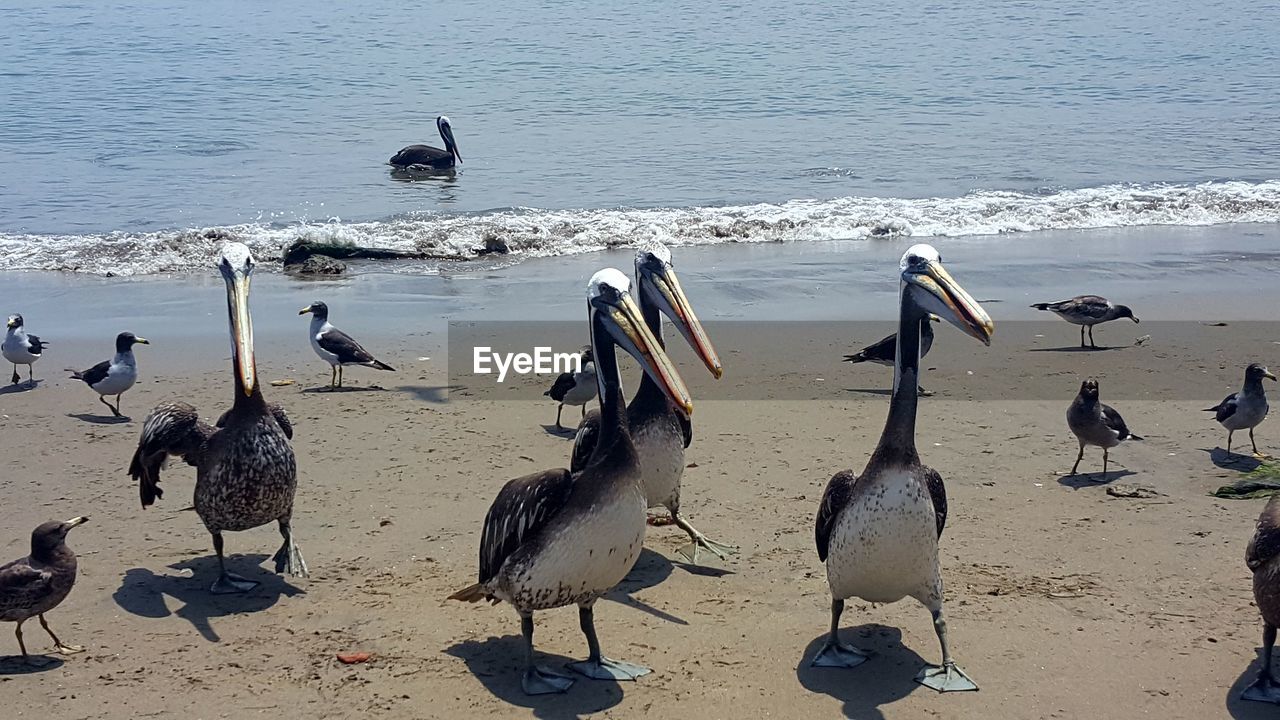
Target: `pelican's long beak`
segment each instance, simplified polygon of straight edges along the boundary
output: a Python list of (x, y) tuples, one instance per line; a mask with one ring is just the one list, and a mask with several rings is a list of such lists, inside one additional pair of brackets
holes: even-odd
[(989, 346), (994, 330), (994, 323), (984, 310), (951, 276), (938, 260), (926, 264), (923, 270), (909, 270), (903, 273), (903, 280), (926, 292), (931, 297), (937, 300), (939, 307), (927, 308), (953, 324), (969, 335)]
[(82, 524), (88, 522), (89, 518), (88, 516), (79, 516), (66, 521), (65, 524), (71, 527), (75, 527)]
[(312, 312), (312, 310), (311, 306), (310, 306), (300, 309), (297, 315), (302, 315), (307, 314)]
[(618, 302), (608, 304), (605, 316), (605, 324), (620, 346), (639, 361), (646, 372), (686, 414), (691, 414), (693, 409), (692, 400), (685, 384), (661, 346), (648, 328), (638, 307), (629, 294), (622, 294)]
[(717, 380), (722, 377), (723, 369), (717, 354), (684, 292), (673, 267), (664, 263), (661, 270), (641, 269), (642, 292), (650, 289), (661, 311), (675, 323), (680, 332), (702, 360)]
[(229, 311), (232, 341), (232, 347), (236, 360), (235, 364), (246, 396), (251, 396), (256, 388), (256, 369), (253, 345), (253, 332), (248, 303), (248, 298), (250, 287), (250, 276), (242, 270), (237, 269), (232, 271), (227, 281)]

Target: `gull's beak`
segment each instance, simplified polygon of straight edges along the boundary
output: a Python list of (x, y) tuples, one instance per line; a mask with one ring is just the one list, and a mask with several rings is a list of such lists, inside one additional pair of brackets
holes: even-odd
[(638, 307), (630, 295), (623, 293), (617, 303), (608, 303), (603, 310), (605, 325), (620, 346), (639, 361), (646, 372), (686, 414), (691, 414), (693, 409), (692, 401), (687, 388), (659, 343), (648, 328)]
[(140, 344), (151, 344), (150, 341), (145, 338), (141, 337), (135, 337), (135, 343)]
[(11, 329), (14, 328), (18, 327), (17, 321), (15, 320), (11, 320), (7, 322), (7, 328)]
[(89, 518), (88, 516), (79, 516), (69, 520), (64, 523), (70, 527), (75, 527), (82, 524), (88, 522)]
[(1275, 381), (1277, 380), (1277, 377), (1268, 370), (1264, 368), (1263, 376), (1272, 380)]
[(642, 292), (649, 291), (662, 312), (672, 320), (691, 347), (695, 350), (706, 366), (717, 379), (721, 378), (723, 373), (722, 366), (715, 350), (705, 332), (683, 290), (672, 266), (664, 263), (661, 270), (641, 269)]
[(312, 312), (312, 310), (311, 306), (310, 306), (300, 309), (298, 313), (300, 315), (302, 315), (307, 314)]
[(232, 270), (227, 282), (229, 311), (232, 340), (232, 347), (236, 360), (236, 366), (246, 396), (251, 396), (256, 388), (256, 369), (253, 346), (253, 330), (248, 305), (248, 298), (250, 286), (250, 276), (242, 270)]
[(935, 313), (953, 324), (969, 335), (990, 346), (995, 324), (980, 305), (953, 279), (939, 261), (928, 263), (922, 271), (908, 271), (903, 274), (904, 281), (917, 287), (927, 293), (929, 298), (936, 300), (938, 306), (926, 308), (931, 312)]

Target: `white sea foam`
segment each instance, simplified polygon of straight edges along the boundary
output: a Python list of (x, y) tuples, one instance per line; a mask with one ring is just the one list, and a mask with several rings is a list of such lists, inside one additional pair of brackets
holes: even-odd
[(418, 214), (381, 221), (270, 225), (248, 224), (165, 232), (52, 235), (0, 233), (0, 270), (32, 269), (122, 275), (204, 271), (212, 264), (221, 245), (229, 236), (248, 244), (263, 267), (281, 258), (282, 248), (298, 238), (424, 253), (428, 263), (414, 263), (415, 270), (430, 269), (432, 262), (479, 258), (499, 249), (513, 259), (583, 253), (655, 239), (673, 245), (776, 242), (904, 236), (917, 237), (983, 235), (1056, 229), (1077, 229), (1161, 225), (1195, 226), (1228, 223), (1280, 223), (1280, 179), (1261, 182), (1228, 181), (1185, 185), (1116, 185), (1038, 193), (980, 190), (960, 197), (918, 199), (857, 197), (724, 207), (552, 210), (523, 208), (471, 214)]

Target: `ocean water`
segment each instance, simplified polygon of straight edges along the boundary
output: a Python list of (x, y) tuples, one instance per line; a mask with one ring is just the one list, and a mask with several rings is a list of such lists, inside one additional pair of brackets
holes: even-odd
[[(61, 3), (0, 1), (0, 268), (136, 274), (206, 269), (221, 237), (237, 235), (267, 259), (294, 237), (329, 238), (466, 259), (498, 240), (513, 251), (509, 259), (583, 252), (655, 238), (688, 244), (1011, 233), (1052, 229), (1280, 221), (1280, 41), (1272, 26), (1280, 4), (1138, 0), (1127, 2), (884, 2), (855, 7), (801, 0), (783, 5), (755, 0), (709, 6), (687, 0), (516, 3), (454, 2), (275, 3), (144, 1)], [(393, 177), (385, 160), (414, 141), (440, 145), (433, 118), (448, 114), (464, 161), (457, 174), (409, 181)]]

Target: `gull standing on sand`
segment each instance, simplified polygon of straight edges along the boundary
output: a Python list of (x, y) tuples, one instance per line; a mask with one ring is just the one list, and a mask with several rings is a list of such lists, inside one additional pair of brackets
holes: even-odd
[(389, 160), (389, 164), (400, 170), (451, 170), (457, 164), (462, 162), (453, 134), (450, 121), (447, 116), (441, 115), (436, 118), (437, 129), (446, 148), (442, 149), (420, 144), (410, 145), (400, 150)]
[(579, 471), (556, 469), (521, 477), (504, 484), (485, 517), (479, 556), (479, 582), (451, 595), (450, 599), (474, 602), (481, 600), (510, 602), (520, 614), (525, 653), (524, 692), (532, 695), (567, 691), (573, 681), (569, 676), (535, 664), (533, 641), (533, 612), (577, 603), (580, 625), (588, 644), (589, 658), (568, 667), (592, 679), (631, 680), (650, 672), (648, 668), (603, 657), (594, 626), (593, 604), (628, 574), (643, 548), (646, 509), (639, 457), (626, 421), (626, 408), (615, 349), (619, 347), (635, 357), (654, 380), (686, 414), (693, 411), (687, 389), (632, 299), (630, 280), (612, 267), (595, 273), (588, 286), (587, 306), (601, 408), (599, 435), (586, 468)]
[(924, 667), (915, 680), (940, 692), (978, 689), (972, 680), (955, 664), (949, 650), (938, 549), (947, 514), (946, 488), (938, 472), (922, 464), (915, 444), (922, 326), (928, 313), (935, 313), (988, 346), (995, 327), (984, 309), (947, 273), (935, 248), (921, 243), (907, 250), (900, 263), (900, 312), (894, 381), (888, 416), (878, 445), (860, 476), (847, 469), (832, 477), (824, 492), (815, 522), (815, 539), (819, 558), (824, 561), (832, 597), (830, 633), (811, 663), (815, 666), (852, 668), (866, 661), (868, 654), (839, 639), (839, 624), (846, 598), (856, 597), (872, 603), (889, 603), (911, 596), (930, 609), (942, 653), (941, 667)]
[(1068, 408), (1067, 417), (1068, 426), (1079, 441), (1079, 452), (1073, 467), (1068, 475), (1076, 475), (1086, 444), (1104, 448), (1103, 476), (1107, 472), (1110, 448), (1116, 447), (1122, 441), (1143, 439), (1129, 431), (1123, 419), (1115, 409), (1099, 401), (1099, 383), (1091, 378), (1083, 381), (1078, 395)]
[(328, 309), (325, 303), (317, 301), (299, 311), (299, 315), (313, 314), (310, 326), (310, 343), (317, 356), (331, 365), (331, 389), (342, 387), (342, 368), (347, 365), (358, 365), (388, 371), (395, 371), (394, 368), (376, 359), (350, 336), (330, 324), (328, 320)]
[(591, 350), (588, 346), (580, 353), (579, 368), (576, 372), (560, 373), (550, 389), (543, 394), (560, 403), (557, 411), (556, 428), (560, 430), (564, 429), (561, 423), (561, 413), (564, 405), (581, 406), (581, 417), (585, 419), (586, 405), (597, 396), (596, 373)]
[(1264, 623), (1262, 651), (1262, 666), (1255, 680), (1243, 692), (1242, 699), (1247, 700), (1280, 704), (1280, 688), (1271, 672), (1272, 652), (1280, 622), (1280, 496), (1272, 495), (1257, 521), (1255, 533), (1249, 542), (1246, 553), (1246, 563), (1253, 575), (1253, 590), (1256, 603)]
[(1215, 418), (1224, 428), (1228, 429), (1227, 454), (1231, 452), (1232, 434), (1237, 430), (1248, 429), (1254, 455), (1260, 455), (1254, 439), (1254, 430), (1267, 416), (1269, 408), (1262, 382), (1262, 378), (1277, 379), (1267, 368), (1257, 363), (1252, 363), (1245, 370), (1244, 382), (1241, 390), (1228, 396), (1215, 407), (1205, 409), (1206, 412), (1216, 412)]
[(1107, 299), (1094, 295), (1081, 295), (1069, 300), (1034, 304), (1030, 306), (1035, 309), (1051, 311), (1070, 323), (1080, 325), (1081, 347), (1085, 347), (1085, 329), (1088, 328), (1089, 347), (1097, 349), (1092, 333), (1094, 325), (1121, 318), (1130, 318), (1135, 323), (1140, 322), (1129, 307), (1112, 303)]
[[(68, 368), (66, 372), (71, 372), (71, 378), (84, 381), (88, 386), (100, 395), (100, 401), (110, 409), (115, 417), (122, 417), (120, 410), (120, 396), (134, 385), (137, 379), (137, 369), (133, 349), (134, 344), (150, 344), (148, 340), (137, 336), (130, 332), (123, 332), (118, 335), (116, 341), (116, 353), (111, 360), (101, 362), (84, 371), (76, 371)], [(116, 403), (113, 407), (105, 398), (110, 395), (116, 396)]]
[(159, 473), (168, 455), (178, 456), (197, 468), (193, 506), (212, 537), (220, 572), (210, 591), (219, 594), (246, 592), (259, 584), (228, 572), (225, 565), (223, 531), (244, 531), (276, 521), (284, 543), (273, 557), (276, 572), (307, 578), (308, 569), (290, 529), (297, 481), (296, 460), (289, 442), (293, 431), (282, 409), (266, 404), (256, 371), (252, 325), (248, 303), (253, 260), (246, 245), (231, 242), (223, 248), (219, 268), (226, 286), (234, 382), (234, 403), (213, 428), (199, 420), (195, 408), (184, 402), (167, 402), (157, 406), (147, 418), (129, 468), (130, 476), (137, 481), (143, 508), (162, 496)]
[[(854, 364), (868, 362), (894, 368), (896, 360), (897, 333), (893, 333), (879, 341), (864, 348), (855, 354), (846, 354), (843, 361)], [(941, 322), (938, 316), (930, 314), (927, 321), (922, 320), (920, 331), (920, 359), (926, 357), (932, 346), (934, 338), (934, 333), (931, 322)], [(926, 392), (922, 387), (917, 389), (923, 396)]]
[(68, 595), (76, 581), (77, 567), (76, 555), (65, 543), (66, 534), (73, 528), (87, 521), (88, 517), (77, 517), (64, 522), (45, 522), (32, 532), (30, 555), (0, 566), (0, 621), (17, 622), (15, 633), (24, 661), (28, 664), (38, 666), (46, 664), (29, 657), (21, 629), (22, 623), (35, 615), (54, 643), (54, 650), (61, 654), (72, 654), (83, 651), (82, 647), (63, 644), (49, 626), (43, 615), (60, 604)]
[(25, 331), (23, 317), (19, 314), (15, 314), (8, 317), (6, 338), (0, 345), (0, 355), (14, 366), (11, 381), (15, 386), (21, 380), (16, 365), (24, 364), (28, 366), (29, 382), (34, 387), (33, 369), (32, 365), (41, 358), (43, 349), (48, 345), (37, 336), (29, 334)]
[[(704, 549), (722, 559), (736, 552), (738, 548), (712, 541), (691, 525), (680, 512), (680, 491), (685, 462), (685, 450), (692, 440), (692, 425), (689, 418), (648, 375), (642, 375), (638, 388), (627, 408), (626, 421), (640, 458), (642, 481), (648, 507), (665, 506), (669, 511), (672, 521), (690, 537), (691, 543), (677, 551), (690, 562), (698, 565), (700, 551)], [(670, 318), (716, 379), (721, 377), (723, 367), (683, 290), (674, 270), (669, 249), (661, 243), (650, 242), (637, 249), (633, 263), (640, 308), (649, 331), (664, 349), (662, 314)], [(570, 468), (576, 471), (585, 466), (593, 451), (599, 431), (599, 413), (594, 411), (585, 415), (575, 439)]]

